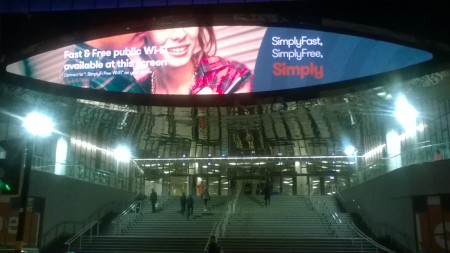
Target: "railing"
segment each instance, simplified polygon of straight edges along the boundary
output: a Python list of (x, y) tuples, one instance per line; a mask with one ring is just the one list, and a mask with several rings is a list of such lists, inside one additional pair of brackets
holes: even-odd
[[(110, 223), (114, 224), (114, 235), (118, 235), (119, 233), (123, 234), (121, 233), (127, 232), (123, 229), (129, 229), (132, 224), (137, 222), (142, 215), (141, 210), (142, 204), (142, 200), (137, 200), (131, 204), (120, 214)], [(130, 214), (136, 214), (131, 217), (130, 218)]]
[(76, 233), (76, 232), (81, 230), (85, 225), (90, 223), (93, 220), (99, 220), (105, 215), (113, 211), (120, 210), (120, 206), (115, 202), (111, 202), (110, 204), (106, 205), (99, 209), (92, 215), (84, 221), (68, 221), (62, 222), (58, 224), (54, 227), (48, 230), (42, 237), (40, 244), (44, 246), (54, 240), (63, 235)]
[(234, 214), (236, 211), (237, 204), (240, 193), (243, 184), (239, 184), (239, 186), (237, 186), (232, 199), (231, 201), (228, 201), (225, 214), (224, 217), (221, 222), (217, 228), (216, 234), (216, 238), (220, 238), (220, 235), (225, 235), (227, 226), (229, 224), (229, 220), (232, 214)]
[[(136, 193), (140, 191), (138, 185), (132, 184), (137, 178), (127, 178), (118, 176), (108, 171), (95, 169), (91, 169), (79, 164), (72, 165), (68, 164), (63, 164), (65, 170), (63, 175), (74, 179), (117, 189), (134, 192)], [(40, 156), (34, 155), (33, 158), (32, 169), (43, 172), (55, 174), (55, 161), (46, 159)]]
[(47, 231), (42, 237), (40, 242), (41, 246), (41, 247), (45, 248), (47, 245), (60, 238), (64, 236), (67, 236), (75, 233), (81, 229), (86, 225), (86, 222), (65, 221), (58, 224)]
[(64, 243), (69, 246), (67, 246), (67, 251), (70, 252), (71, 244), (77, 240), (78, 240), (79, 244), (78, 246), (78, 250), (80, 250), (82, 246), (82, 238), (85, 233), (89, 231), (89, 240), (92, 240), (93, 232), (93, 228), (96, 226), (95, 236), (99, 234), (99, 221), (95, 220), (90, 223)]
[(222, 222), (215, 222), (211, 231), (210, 236), (208, 239), (203, 251), (201, 252), (206, 253), (208, 253), (208, 248), (211, 242), (211, 236), (216, 236), (214, 237), (218, 238), (218, 234), (217, 234), (219, 230), (220, 224)]
[(361, 236), (361, 238), (365, 240), (373, 245), (377, 248), (377, 253), (379, 248), (380, 249), (384, 251), (382, 252), (390, 253), (394, 253), (396, 252), (389, 249), (378, 243), (371, 238), (364, 234), (357, 226), (352, 223), (350, 223), (351, 227), (355, 232)]
[[(337, 236), (337, 231), (333, 228), (333, 223), (341, 223), (343, 222), (337, 219), (337, 215), (335, 215), (335, 213), (329, 206), (326, 202), (322, 200), (318, 200), (316, 197), (310, 196), (309, 199), (310, 202), (312, 207), (315, 211), (317, 213), (320, 215), (323, 221), (333, 233)], [(333, 219), (329, 218), (332, 217)]]
[[(448, 159), (450, 156), (450, 142), (443, 143), (432, 144), (426, 143), (420, 143), (416, 147), (400, 151), (402, 152), (391, 156), (385, 157), (363, 166), (359, 166), (354, 174), (354, 179), (348, 187), (352, 187), (385, 174), (393, 170), (415, 164), (430, 162), (434, 160), (434, 155), (436, 150), (440, 150), (443, 157)], [(345, 189), (337, 189), (341, 191)]]
[[(327, 224), (336, 236), (338, 236), (337, 231), (333, 226), (333, 224), (343, 224), (342, 220), (340, 219), (338, 214), (327, 202), (322, 200), (318, 200), (314, 197), (310, 197), (313, 207), (319, 214), (323, 215), (325, 220)], [(356, 239), (369, 242), (372, 245), (376, 247), (377, 251), (382, 249), (382, 252), (391, 253), (396, 253), (389, 249), (378, 243), (369, 237), (365, 234), (352, 223), (354, 222), (351, 222), (343, 225), (348, 225), (359, 237), (354, 239)]]
[(368, 219), (368, 216), (364, 210), (356, 200), (349, 201), (345, 201), (345, 200), (339, 192), (335, 195), (342, 204), (346, 212), (353, 213), (357, 214), (361, 220), (364, 226), (370, 228), (371, 233), (372, 233), (378, 238), (383, 238), (393, 240), (390, 242), (394, 242), (393, 238), (395, 238), (395, 243), (402, 246), (407, 245), (411, 242), (417, 240), (410, 235), (400, 231), (396, 228), (386, 224), (375, 223)]

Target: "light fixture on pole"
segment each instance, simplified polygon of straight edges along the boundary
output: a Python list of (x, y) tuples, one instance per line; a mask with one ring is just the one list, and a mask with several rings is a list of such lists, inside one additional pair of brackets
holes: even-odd
[(22, 252), (24, 239), (24, 232), (28, 201), (29, 186), (32, 163), (35, 136), (43, 136), (41, 137), (49, 136), (54, 130), (54, 125), (51, 119), (44, 115), (36, 112), (32, 112), (23, 119), (23, 126), (27, 131), (31, 135), (27, 138), (26, 145), (26, 153), (24, 171), (22, 185), (20, 193), (19, 219), (18, 223), (18, 227), (16, 237), (16, 243), (15, 252)]

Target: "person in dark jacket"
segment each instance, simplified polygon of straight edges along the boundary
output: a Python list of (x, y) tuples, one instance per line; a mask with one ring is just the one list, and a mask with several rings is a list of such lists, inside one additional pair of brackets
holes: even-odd
[(213, 234), (212, 236), (211, 234), (209, 242), (208, 249), (207, 253), (221, 253), (221, 249), (216, 240), (216, 238)]
[(193, 215), (194, 201), (193, 196), (192, 198), (192, 194), (191, 194), (187, 197), (186, 201), (187, 213), (187, 219), (189, 219), (189, 216)]
[(183, 192), (180, 198), (180, 208), (181, 206), (180, 212), (183, 216), (186, 210), (186, 200), (187, 202), (186, 194)]
[(150, 195), (150, 200), (152, 207), (152, 212), (155, 213), (156, 211), (156, 209), (157, 195), (154, 189), (152, 189), (152, 191)]
[(271, 191), (270, 186), (266, 184), (265, 188), (264, 189), (264, 196), (265, 206), (268, 207), (266, 206), (270, 205), (271, 195)]
[(204, 190), (202, 197), (204, 204), (204, 211), (208, 211), (208, 202), (210, 199), (210, 195), (208, 187), (205, 187)]

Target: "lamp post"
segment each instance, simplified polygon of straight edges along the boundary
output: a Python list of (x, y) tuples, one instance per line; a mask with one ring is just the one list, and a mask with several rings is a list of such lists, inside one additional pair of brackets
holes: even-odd
[(34, 112), (28, 115), (23, 121), (23, 125), (27, 131), (30, 135), (26, 141), (26, 151), (25, 162), (22, 185), (20, 193), (19, 212), (18, 228), (16, 236), (16, 243), (15, 252), (19, 253), (22, 252), (24, 239), (24, 231), (27, 211), (29, 190), (29, 186), (32, 163), (33, 154), (35, 141), (35, 136), (47, 136), (51, 134), (54, 130), (53, 123), (49, 118), (44, 115)]
[(24, 231), (27, 209), (28, 203), (29, 187), (30, 175), (31, 171), (33, 151), (34, 145), (34, 138), (32, 137), (26, 140), (26, 150), (25, 163), (23, 175), (22, 185), (20, 193), (19, 212), (18, 228), (17, 228), (15, 252), (22, 252), (24, 236)]

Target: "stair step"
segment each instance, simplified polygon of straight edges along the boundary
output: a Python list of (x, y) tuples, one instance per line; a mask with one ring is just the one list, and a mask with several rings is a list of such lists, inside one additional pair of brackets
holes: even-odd
[[(322, 210), (315, 210), (308, 200), (301, 196), (272, 196), (271, 206), (265, 207), (262, 195), (253, 196), (241, 195), (238, 199), (233, 213), (228, 216), (224, 232), (217, 240), (225, 252), (234, 252), (285, 253), (289, 252), (328, 253), (376, 252), (376, 248), (369, 243), (359, 238), (347, 223), (352, 220), (350, 215), (343, 213), (338, 213), (338, 217), (344, 223), (331, 223), (326, 219), (327, 213)], [(211, 233), (215, 232), (215, 226), (225, 219), (227, 208), (227, 203), (233, 199), (226, 197), (216, 196), (211, 199), (208, 212), (203, 211), (203, 206), (197, 196), (194, 208), (194, 215), (188, 219), (179, 212), (179, 199), (175, 197), (169, 198), (159, 211), (151, 214), (151, 204), (144, 200), (139, 214), (130, 215), (126, 226), (116, 226), (109, 224), (103, 230), (102, 236), (91, 238), (83, 238), (81, 250), (73, 250), (82, 253), (112, 252), (123, 253), (166, 252), (202, 252)], [(333, 197), (326, 197), (317, 199), (322, 203), (328, 203), (337, 210), (338, 206)], [(119, 230), (118, 235), (113, 236)]]

